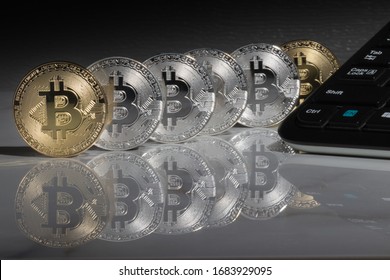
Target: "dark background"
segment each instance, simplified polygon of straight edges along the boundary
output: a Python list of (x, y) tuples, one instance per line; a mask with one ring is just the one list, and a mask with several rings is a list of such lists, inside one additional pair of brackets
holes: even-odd
[[(183, 1), (179, 2), (162, 1), (157, 4), (142, 0), (140, 9), (132, 6), (132, 0), (126, 7), (113, 1), (108, 1), (103, 5), (96, 3), (86, 8), (70, 2), (62, 2), (48, 6), (51, 12), (39, 11), (44, 5), (36, 1), (29, 6), (22, 4), (13, 9), (1, 8), (0, 13), (0, 66), (0, 147), (3, 155), (6, 150), (12, 155), (12, 149), (4, 147), (25, 145), (15, 128), (12, 113), (12, 102), (14, 91), (25, 74), (37, 65), (54, 60), (65, 60), (87, 66), (100, 59), (111, 56), (125, 56), (141, 61), (162, 52), (186, 52), (192, 49), (204, 47), (216, 48), (230, 53), (241, 46), (252, 43), (268, 43), (278, 45), (294, 39), (309, 39), (320, 42), (332, 50), (342, 64), (383, 26), (390, 20), (390, 1), (340, 1), (289, 1), (284, 0), (256, 1)], [(58, 250), (42, 247), (27, 239), (17, 230), (9, 212), (1, 211), (3, 233), (1, 237), (1, 258), (191, 258), (259, 258), (275, 257), (279, 258), (302, 257), (326, 258), (339, 257), (388, 257), (390, 248), (387, 235), (380, 235), (375, 232), (351, 226), (328, 209), (321, 209), (305, 215), (293, 213), (288, 218), (274, 219), (262, 224), (240, 218), (229, 227), (175, 237), (155, 235), (125, 245), (108, 243), (99, 240), (89, 243), (80, 249)], [(31, 167), (36, 159), (34, 158), (24, 166), (12, 159), (3, 162), (0, 171), (2, 208), (12, 212), (14, 193), (21, 178)], [(20, 164), (17, 175), (11, 164)]]
[(2, 145), (24, 145), (13, 124), (12, 105), (13, 94), (19, 83), (27, 72), (38, 65), (46, 62), (62, 60), (78, 63), (86, 67), (95, 61), (110, 56), (126, 56), (142, 62), (152, 56), (165, 52), (186, 52), (192, 49), (204, 47), (216, 48), (230, 53), (241, 46), (252, 43), (267, 43), (279, 45), (291, 40), (300, 39), (309, 39), (320, 42), (334, 52), (340, 63), (344, 62), (370, 38), (390, 19), (390, 1), (365, 1), (359, 0), (335, 1), (307, 0), (297, 1), (273, 0), (269, 1), (179, 1), (139, 1), (136, 8), (130, 3), (125, 6), (119, 3), (107, 1), (104, 6), (98, 3), (80, 6), (78, 3), (66, 2), (53, 3), (47, 7), (51, 12), (40, 11), (44, 4), (32, 3), (31, 6), (21, 5), (13, 9), (2, 8), (0, 12), (1, 31), (0, 74), (0, 131), (9, 131), (0, 138)]
[(107, 1), (105, 6), (95, 4), (87, 8), (81, 7), (77, 3), (67, 2), (56, 4), (49, 8), (50, 12), (39, 11), (41, 4), (36, 3), (30, 8), (8, 10), (1, 8), (1, 45), (0, 90), (1, 94), (12, 95), (19, 82), (28, 71), (40, 64), (55, 60), (67, 60), (87, 66), (100, 59), (110, 56), (126, 56), (142, 62), (151, 56), (164, 52), (185, 52), (195, 48), (206, 47), (218, 48), (229, 53), (242, 46), (251, 43), (264, 43), (279, 44), (296, 39), (310, 39), (322, 43), (332, 50), (342, 63), (358, 49), (390, 19), (390, 1), (322, 1), (318, 0), (288, 1), (283, 0), (261, 1), (241, 1), (220, 1), (161, 1), (156, 4), (151, 1), (139, 1), (140, 8), (133, 7), (130, 2), (126, 7), (114, 2)]
[(98, 3), (80, 6), (78, 2), (54, 2), (46, 7), (50, 12), (40, 10), (44, 5), (37, 2), (32, 3), (28, 6), (21, 4), (12, 9), (2, 8), (0, 12), (1, 33), (0, 72), (0, 92), (1, 96), (0, 111), (0, 131), (9, 130), (9, 134), (1, 136), (0, 143), (18, 145), (22, 143), (13, 124), (12, 109), (12, 99), (15, 90), (25, 74), (37, 65), (51, 61), (62, 60), (78, 63), (86, 67), (95, 61), (110, 56), (124, 56), (143, 61), (154, 55), (165, 52), (186, 52), (192, 49), (204, 47), (216, 48), (230, 53), (241, 46), (252, 43), (268, 43), (278, 45), (291, 40), (300, 39), (309, 39), (320, 42), (332, 50), (342, 64), (384, 25), (390, 18), (390, 1), (364, 1), (360, 0), (334, 1), (308, 0), (298, 1), (274, 0), (270, 1), (219, 1), (138, 1), (139, 9), (130, 3), (125, 6), (119, 3), (107, 1), (104, 5)]
[(165, 52), (186, 52), (192, 49), (206, 47), (216, 48), (230, 53), (244, 45), (252, 43), (267, 43), (279, 45), (291, 40), (300, 39), (308, 39), (320, 42), (331, 50), (342, 64), (386, 23), (390, 20), (390, 1), (364, 1), (360, 0), (334, 1), (307, 0), (297, 1), (274, 0), (270, 1), (217, 1), (139, 1), (136, 8), (134, 0), (125, 5), (113, 2), (89, 4), (81, 6), (78, 2), (55, 3), (45, 6), (36, 2), (28, 7), (24, 4), (12, 9), (2, 8), (0, 12), (1, 33), (0, 72), (0, 131), (8, 131), (0, 137), (2, 145), (24, 145), (17, 132), (13, 123), (12, 108), (13, 95), (19, 83), (30, 70), (40, 64), (57, 60), (64, 60), (77, 63), (86, 67), (97, 60), (111, 56), (125, 56), (142, 62), (152, 56)]

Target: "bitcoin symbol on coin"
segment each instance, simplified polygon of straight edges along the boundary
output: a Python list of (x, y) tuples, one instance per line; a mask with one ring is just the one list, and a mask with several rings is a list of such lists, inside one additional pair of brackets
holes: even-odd
[(100, 181), (92, 171), (79, 161), (63, 159), (49, 160), (45, 159), (29, 171), (20, 183), (15, 197), (16, 217), (18, 226), (27, 237), (41, 245), (58, 248), (66, 248), (78, 246), (91, 240), (96, 239), (105, 226), (108, 218), (108, 196)]
[(129, 222), (134, 220), (137, 216), (139, 211), (139, 206), (137, 202), (141, 194), (139, 185), (135, 179), (131, 177), (123, 177), (123, 171), (120, 169), (113, 173), (115, 181), (114, 185), (115, 201), (115, 216), (112, 218), (111, 225), (112, 228), (116, 228), (118, 223), (120, 228), (125, 228), (125, 222)]
[(277, 79), (275, 73), (271, 70), (263, 67), (263, 62), (257, 55), (250, 60), (250, 75), (248, 75), (252, 81), (251, 86), (251, 93), (249, 96), (249, 104), (253, 104), (256, 114), (261, 114), (265, 109), (265, 104), (270, 104), (277, 100), (279, 93), (277, 86)]
[(244, 153), (249, 159), (249, 164), (253, 169), (250, 176), (250, 183), (249, 187), (250, 191), (250, 197), (257, 199), (263, 199), (265, 194), (273, 190), (276, 186), (277, 180), (275, 172), (279, 165), (277, 157), (271, 152), (266, 152), (263, 144), (256, 143), (258, 144), (253, 145), (251, 150)]
[(167, 204), (164, 210), (164, 222), (177, 222), (177, 219), (187, 208), (190, 205), (191, 201), (189, 194), (192, 188), (192, 177), (187, 170), (178, 168), (176, 160), (170, 162), (164, 161), (164, 168), (166, 171), (168, 183), (167, 194), (165, 200)]
[(67, 62), (51, 62), (39, 66), (30, 71), (19, 85), (14, 98), (14, 116), (19, 133), (30, 146), (39, 152), (48, 156), (61, 157), (74, 156), (91, 147), (99, 137), (107, 121), (107, 101), (102, 87), (93, 75), (86, 69), (79, 65)]
[(164, 82), (166, 86), (167, 96), (166, 106), (164, 110), (164, 116), (161, 123), (165, 126), (176, 126), (177, 122), (177, 118), (183, 118), (189, 115), (192, 109), (192, 103), (188, 96), (190, 92), (190, 87), (185, 81), (181, 79), (176, 77), (176, 73), (174, 69), (170, 66), (164, 69), (162, 73)]
[(323, 83), (322, 78), (322, 74), (318, 67), (312, 64), (307, 62), (306, 56), (304, 53), (300, 52), (293, 55), (294, 63), (297, 65), (301, 82), (300, 91), (300, 103), (302, 103), (308, 95), (316, 89)]
[(64, 81), (58, 76), (50, 81), (50, 91), (40, 91), (38, 96), (45, 96), (46, 100), (46, 113), (47, 117), (46, 121), (46, 125), (42, 126), (42, 131), (51, 133), (53, 139), (57, 139), (57, 133), (61, 131), (61, 138), (66, 140), (66, 132), (76, 130), (82, 122), (82, 114), (76, 107), (78, 103), (78, 95), (70, 89), (64, 90)]
[(248, 102), (244, 111), (239, 120), (241, 124), (251, 127), (271, 127), (282, 121), (295, 107), (299, 94), (299, 87), (300, 81), (297, 66), (293, 63), (292, 59), (277, 46), (268, 44), (258, 43), (260, 44), (251, 44), (241, 47), (231, 54), (244, 69), (248, 82)]
[(288, 42), (281, 45), (282, 50), (288, 55), (289, 55), (298, 69), (301, 86), (300, 84), (299, 105), (335, 72), (339, 67), (339, 62), (333, 53), (326, 47), (318, 42), (307, 40), (297, 40)]
[[(107, 129), (109, 133), (116, 135), (122, 133), (123, 128), (131, 126), (138, 118), (139, 114), (139, 110), (135, 104), (137, 93), (135, 89), (129, 85), (125, 83), (122, 73), (118, 71), (111, 73), (109, 80), (109, 85), (114, 85), (113, 96), (113, 101), (115, 105), (113, 108), (113, 118), (112, 123)], [(126, 106), (117, 106), (120, 104)]]
[[(43, 187), (43, 192), (47, 193), (48, 201), (47, 223), (41, 226), (45, 228), (51, 228), (53, 234), (66, 234), (68, 229), (76, 228), (81, 222), (81, 216), (79, 210), (83, 204), (83, 196), (77, 188), (68, 185), (66, 177), (58, 178), (60, 177), (54, 177), (49, 185)], [(61, 181), (61, 185), (57, 184)]]

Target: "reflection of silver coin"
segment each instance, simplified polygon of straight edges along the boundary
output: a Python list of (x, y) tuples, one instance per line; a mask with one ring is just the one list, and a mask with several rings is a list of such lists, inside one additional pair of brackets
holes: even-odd
[(209, 164), (215, 179), (216, 189), (216, 202), (212, 210), (208, 221), (208, 225), (214, 227), (221, 227), (230, 224), (237, 218), (241, 211), (248, 192), (248, 175), (244, 158), (231, 144), (217, 137), (203, 136), (195, 138), (190, 144), (190, 147), (197, 151), (206, 159)]
[(157, 146), (146, 152), (143, 156), (156, 170), (167, 187), (166, 194), (164, 212), (162, 222), (155, 232), (165, 234), (180, 234), (192, 232), (198, 230), (207, 225), (207, 221), (214, 203), (216, 194), (214, 178), (211, 173), (211, 170), (205, 160), (195, 151), (187, 147), (180, 145), (164, 145)]
[(156, 141), (168, 143), (184, 141), (198, 134), (205, 126), (210, 119), (215, 106), (215, 96), (213, 91), (212, 82), (206, 70), (197, 63), (196, 60), (188, 56), (180, 54), (161, 54), (153, 57), (144, 62), (144, 63), (156, 77), (160, 82), (162, 90), (166, 97), (166, 104), (161, 121), (151, 138)]
[(260, 128), (243, 131), (235, 135), (231, 140), (235, 147), (239, 150), (246, 160), (249, 176), (249, 191), (242, 210), (243, 215), (251, 219), (263, 220), (275, 217), (286, 208), (290, 201), (294, 196), (296, 191), (295, 187), (278, 174), (278, 168), (281, 162), (290, 154), (295, 153), (292, 149), (282, 141), (276, 131), (270, 129)]
[(163, 188), (157, 174), (151, 166), (144, 160), (140, 157), (129, 152), (109, 152), (96, 157), (87, 164), (99, 177), (101, 181), (106, 186), (113, 190), (111, 198), (112, 213), (111, 218), (102, 232), (99, 238), (109, 241), (129, 241), (141, 238), (153, 232), (158, 226), (162, 217), (164, 202)]
[(89, 169), (79, 162), (72, 160), (58, 159), (44, 162), (37, 165), (28, 172), (21, 182), (17, 191), (15, 202), (16, 212), (16, 220), (19, 227), (30, 239), (44, 246), (62, 248), (79, 246), (90, 240), (96, 239), (106, 224), (108, 209), (108, 198), (99, 180)]
[(109, 102), (109, 109), (112, 113), (112, 118), (110, 122), (106, 127), (95, 145), (108, 150), (122, 150), (131, 149), (136, 147), (148, 140), (157, 127), (162, 117), (163, 107), (162, 94), (158, 82), (153, 75), (145, 66), (138, 62), (129, 58), (121, 57), (112, 57), (100, 60), (92, 64), (88, 68), (101, 84), (104, 88)]
[(243, 125), (251, 127), (269, 127), (281, 122), (294, 108), (299, 98), (300, 81), (297, 67), (288, 55), (283, 52), (279, 47), (273, 45), (261, 44), (252, 44), (244, 46), (234, 51), (232, 55), (245, 71), (248, 83), (248, 102), (246, 108), (239, 121)]
[(244, 111), (247, 101), (247, 84), (244, 72), (238, 63), (228, 54), (219, 50), (204, 48), (190, 51), (188, 54), (196, 59), (199, 63), (205, 67), (212, 78), (216, 101), (215, 108), (210, 120), (199, 134), (209, 134), (211, 135), (218, 134), (232, 127), (237, 122)]

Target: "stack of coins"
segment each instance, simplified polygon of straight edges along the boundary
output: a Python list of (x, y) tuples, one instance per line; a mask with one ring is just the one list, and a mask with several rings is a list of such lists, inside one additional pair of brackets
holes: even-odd
[(282, 121), (297, 105), (338, 69), (338, 62), (330, 50), (315, 41), (299, 40), (286, 43), (280, 47), (266, 43), (250, 44), (239, 48), (230, 54), (217, 49), (207, 48), (191, 50), (184, 54), (178, 53), (166, 53), (153, 56), (142, 63), (130, 58), (122, 57), (108, 57), (95, 62), (86, 68), (71, 62), (52, 62), (40, 65), (32, 70), (23, 78), (16, 91), (14, 99), (14, 115), (17, 128), (23, 139), (35, 150), (45, 155), (55, 157), (67, 157), (77, 155), (94, 145), (105, 150), (127, 150), (136, 148), (150, 139), (162, 143), (180, 143), (190, 139), (197, 135), (215, 135), (225, 132), (237, 124), (249, 127), (273, 127)]

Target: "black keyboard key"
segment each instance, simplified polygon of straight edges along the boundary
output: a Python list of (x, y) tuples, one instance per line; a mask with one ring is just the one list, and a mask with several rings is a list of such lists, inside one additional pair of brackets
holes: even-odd
[(370, 130), (386, 131), (390, 131), (390, 110), (389, 108), (385, 108), (375, 112), (372, 116), (368, 119), (364, 128)]
[(388, 35), (383, 38), (382, 37), (378, 43), (378, 46), (383, 47), (390, 47), (390, 32)]
[(320, 87), (317, 91), (314, 97), (315, 102), (331, 104), (346, 105), (358, 105), (373, 106), (379, 108), (383, 106), (387, 101), (390, 97), (390, 87), (379, 87), (375, 85), (362, 85), (358, 87), (354, 85), (350, 84), (335, 84), (323, 87)]
[(336, 128), (354, 129), (358, 129), (363, 126), (368, 118), (373, 112), (373, 108), (367, 107), (361, 107), (357, 106), (355, 107), (347, 106), (345, 107), (341, 107), (333, 117), (329, 120), (328, 125), (329, 127)]
[(380, 76), (384, 74), (386, 69), (382, 67), (372, 66), (352, 66), (346, 68), (338, 74), (339, 78), (345, 80), (349, 80), (355, 82), (359, 82), (374, 83), (378, 80)]
[(325, 105), (315, 104), (307, 104), (309, 105), (305, 105), (303, 109), (301, 110), (297, 116), (297, 118), (300, 124), (304, 126), (313, 127), (323, 127), (326, 123), (332, 116), (337, 110), (336, 106)]
[(375, 47), (376, 48), (370, 48), (363, 52), (360, 58), (362, 64), (373, 65), (371, 64), (387, 66), (390, 65), (390, 49), (387, 49)]

